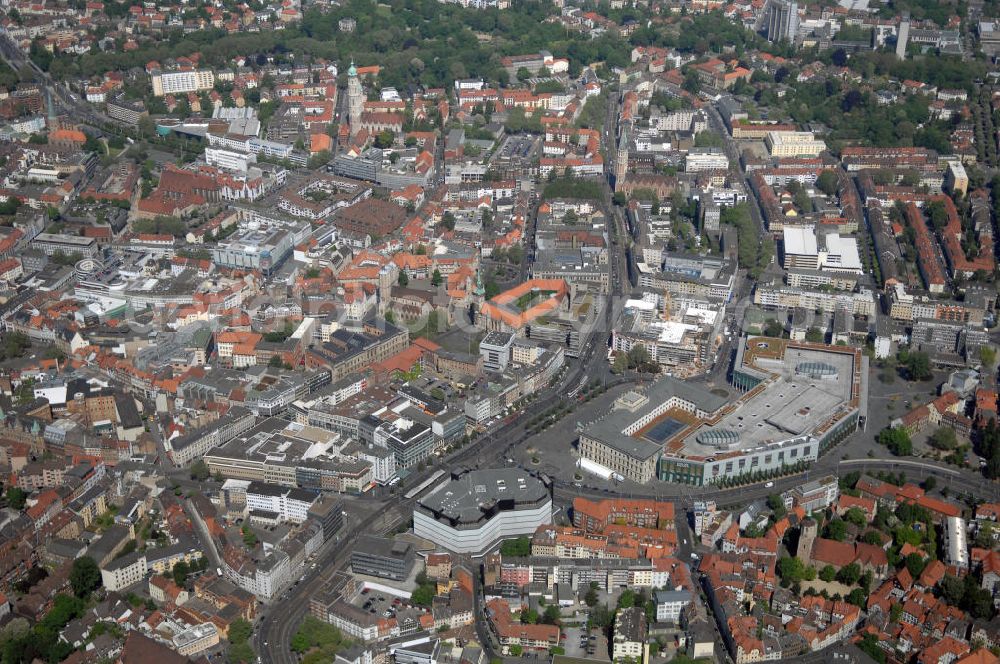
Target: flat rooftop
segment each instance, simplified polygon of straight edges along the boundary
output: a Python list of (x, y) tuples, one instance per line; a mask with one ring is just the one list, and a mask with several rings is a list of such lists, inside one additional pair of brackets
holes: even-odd
[(588, 437), (598, 440), (631, 457), (645, 459), (658, 455), (663, 449), (663, 444), (667, 439), (662, 437), (665, 429), (674, 428), (665, 424), (671, 419), (670, 411), (653, 419), (650, 424), (631, 434), (625, 432), (637, 422), (647, 417), (666, 402), (676, 396), (695, 405), (698, 409), (708, 413), (713, 413), (725, 406), (728, 400), (697, 385), (671, 377), (663, 377), (641, 391), (629, 391), (617, 399), (612, 410), (595, 422), (582, 425), (582, 430)]
[(354, 551), (359, 553), (386, 558), (391, 558), (399, 560), (404, 560), (411, 554), (412, 544), (405, 541), (364, 535), (359, 537), (354, 547)]
[(418, 502), (420, 506), (438, 515), (460, 522), (478, 522), (484, 513), (506, 501), (514, 501), (507, 509), (517, 509), (519, 505), (536, 505), (550, 499), (549, 491), (542, 482), (525, 471), (515, 468), (504, 468), (472, 471), (451, 480)]
[(726, 451), (746, 451), (802, 436), (812, 435), (833, 418), (851, 411), (856, 405), (856, 355), (854, 348), (837, 348), (756, 337), (746, 340), (736, 368), (749, 369), (766, 380), (745, 394), (715, 421), (706, 421), (687, 431), (683, 437), (670, 443), (671, 451), (690, 457), (713, 456)]

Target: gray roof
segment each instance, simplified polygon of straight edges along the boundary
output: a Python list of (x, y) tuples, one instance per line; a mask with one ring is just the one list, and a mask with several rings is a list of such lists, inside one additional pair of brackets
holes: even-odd
[(673, 603), (678, 602), (691, 602), (692, 596), (690, 592), (686, 590), (659, 590), (654, 593), (655, 600), (657, 604)]
[(675, 396), (682, 398), (694, 404), (699, 409), (709, 413), (717, 411), (728, 403), (728, 398), (717, 395), (697, 385), (671, 377), (664, 377), (649, 386), (641, 395), (647, 400), (642, 407), (634, 410), (616, 407), (599, 420), (582, 426), (582, 431), (587, 437), (600, 441), (625, 454), (640, 459), (647, 459), (663, 451), (661, 444), (624, 434), (626, 428), (651, 411)]
[(405, 560), (412, 550), (412, 544), (402, 540), (394, 540), (366, 535), (359, 537), (354, 547), (354, 552), (367, 554), (387, 558), (393, 558), (401, 560)]
[(421, 500), (418, 506), (433, 513), (436, 518), (442, 517), (454, 522), (469, 523), (479, 522), (489, 512), (495, 509), (516, 510), (524, 506), (534, 508), (545, 501), (551, 499), (548, 490), (540, 480), (523, 470), (516, 468), (474, 470), (460, 476), (453, 474), (451, 480)]
[(116, 558), (111, 561), (104, 566), (103, 569), (108, 570), (115, 570), (127, 567), (135, 563), (142, 557), (144, 557), (145, 553), (141, 551), (134, 551)]
[(617, 616), (615, 625), (616, 641), (619, 634), (627, 641), (644, 641), (646, 637), (646, 621), (644, 609), (640, 607), (632, 607), (630, 608), (620, 609)]

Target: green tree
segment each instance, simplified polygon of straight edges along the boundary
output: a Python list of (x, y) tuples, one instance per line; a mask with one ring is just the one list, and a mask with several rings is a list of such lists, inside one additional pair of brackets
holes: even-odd
[(713, 131), (706, 130), (698, 133), (695, 137), (695, 147), (702, 148), (711, 147), (724, 148), (725, 141), (721, 135)]
[(819, 572), (819, 577), (822, 581), (827, 582), (831, 582), (835, 580), (836, 576), (836, 569), (830, 565), (825, 565)]
[(931, 446), (940, 450), (952, 450), (956, 448), (958, 443), (955, 432), (951, 427), (941, 426), (930, 437), (928, 441)]
[(74, 560), (71, 569), (69, 577), (71, 586), (76, 596), (82, 598), (88, 596), (90, 592), (97, 588), (101, 585), (101, 573), (96, 562), (89, 556), (84, 556)]
[(190, 478), (197, 481), (206, 481), (210, 476), (210, 472), (206, 462), (202, 459), (198, 459), (190, 467)]
[(905, 565), (911, 576), (915, 579), (919, 577), (923, 571), (927, 563), (924, 557), (918, 553), (914, 552), (909, 554), (908, 554), (905, 560)]
[(868, 530), (862, 535), (861, 540), (865, 543), (872, 545), (881, 547), (884, 542), (882, 535), (876, 530)]
[(311, 646), (306, 636), (300, 630), (295, 633), (290, 641), (290, 646), (293, 651), (301, 654), (306, 652)]
[(405, 270), (400, 270), (398, 275), (397, 282), (399, 286), (404, 287), (408, 286), (409, 282), (409, 278)]
[(813, 211), (813, 206), (812, 201), (808, 193), (805, 189), (799, 189), (795, 194), (793, 198), (793, 202), (796, 207), (804, 213), (809, 213)]
[(310, 615), (306, 615), (291, 641), (291, 647), (295, 652), (304, 653), (311, 649), (317, 649), (318, 653), (328, 658), (326, 661), (332, 661), (339, 649), (346, 644), (340, 631), (335, 627), (321, 621)]
[(864, 590), (860, 588), (854, 588), (845, 599), (848, 602), (863, 609), (867, 607), (868, 596)]
[(996, 348), (989, 344), (980, 345), (979, 354), (980, 360), (983, 366), (987, 371), (991, 370), (996, 366), (997, 356)]
[(838, 179), (836, 173), (832, 170), (825, 170), (817, 177), (816, 184), (817, 188), (824, 192), (826, 195), (831, 196), (837, 192), (838, 188)]
[(776, 520), (779, 520), (783, 518), (787, 512), (784, 501), (779, 494), (772, 494), (768, 496), (767, 501), (768, 506), (772, 511)]
[(867, 515), (860, 509), (856, 507), (852, 507), (845, 513), (844, 518), (847, 522), (852, 524), (860, 528), (864, 528), (868, 522)]
[(432, 275), (431, 280), (431, 286), (437, 287), (443, 282), (443, 278), (441, 273), (439, 269), (435, 269)]
[(909, 380), (914, 381), (921, 381), (928, 380), (934, 376), (930, 367), (930, 360), (926, 352), (907, 352), (901, 359), (901, 364), (907, 372)]
[(25, 506), (27, 498), (27, 493), (18, 487), (12, 486), (6, 491), (6, 499), (9, 507), (16, 510), (22, 510)]
[(629, 368), (629, 363), (627, 354), (619, 352), (615, 356), (611, 369), (613, 373), (618, 374), (624, 373)]
[(255, 533), (248, 525), (244, 524), (241, 531), (244, 543), (248, 548), (253, 548), (258, 544), (258, 539)]
[(685, 76), (682, 87), (688, 92), (692, 94), (696, 94), (700, 91), (701, 85), (700, 80), (696, 71), (692, 69), (689, 69)]
[(655, 367), (648, 350), (644, 344), (636, 344), (628, 351), (627, 355), (629, 366), (640, 371), (648, 371), (652, 368), (655, 372)]
[(906, 430), (901, 427), (890, 427), (879, 432), (878, 439), (879, 443), (886, 446), (895, 456), (906, 456), (912, 454), (912, 442), (909, 435)]
[(229, 661), (244, 664), (250, 664), (255, 661), (256, 657), (252, 648), (248, 642), (245, 641), (237, 643), (230, 642), (228, 653)]
[(598, 601), (598, 595), (596, 587), (591, 586), (587, 591), (584, 597), (584, 601), (587, 606), (591, 608), (597, 605)]
[(861, 573), (860, 567), (855, 563), (851, 563), (843, 567), (837, 572), (837, 580), (846, 585), (854, 585), (860, 579)]
[(805, 567), (803, 563), (800, 559), (791, 557), (783, 557), (778, 560), (777, 571), (778, 575), (782, 580), (782, 585), (786, 586), (794, 584), (803, 580), (805, 575)]
[(183, 560), (180, 560), (173, 566), (171, 574), (176, 585), (183, 587), (190, 572), (190, 568), (187, 562)]
[(931, 223), (935, 230), (940, 232), (947, 224), (948, 220), (948, 215), (944, 203), (939, 200), (935, 200), (927, 204), (925, 211), (930, 219)]
[(228, 637), (231, 642), (244, 642), (249, 640), (253, 632), (253, 626), (245, 619), (240, 618), (233, 621), (230, 626), (228, 633)]
[[(858, 644), (859, 648), (880, 664), (886, 664), (887, 658), (886, 653), (879, 644), (878, 638), (873, 634), (867, 633)], [(893, 608), (897, 608), (899, 605), (893, 605)]]
[(613, 624), (615, 617), (615, 613), (609, 609), (607, 605), (603, 604), (599, 604), (592, 608), (588, 620), (588, 625), (592, 628), (607, 629)]
[(778, 320), (771, 319), (766, 322), (763, 332), (765, 336), (776, 338), (781, 338), (784, 333), (784, 326)]
[(838, 518), (830, 521), (825, 525), (823, 533), (824, 537), (838, 541), (842, 541), (846, 538), (847, 528), (846, 522)]
[(413, 591), (410, 600), (414, 605), (428, 607), (432, 604), (435, 593), (435, 588), (431, 585), (422, 585)]

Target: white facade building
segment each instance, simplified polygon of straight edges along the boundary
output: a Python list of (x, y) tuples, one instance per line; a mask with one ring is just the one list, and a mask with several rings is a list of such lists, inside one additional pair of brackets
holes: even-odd
[(112, 561), (100, 570), (104, 587), (109, 591), (118, 592), (142, 581), (147, 573), (147, 562), (145, 556), (141, 553), (134, 553)]
[(729, 167), (729, 159), (725, 152), (720, 148), (694, 148), (687, 155), (685, 162), (685, 171), (690, 172), (698, 172), (718, 170), (727, 170)]
[(318, 498), (318, 493), (304, 489), (293, 488), (256, 482), (251, 482), (246, 491), (246, 502), (248, 511), (266, 511), (276, 513), (282, 521), (290, 521), (294, 523), (300, 523), (308, 519), (308, 511), (311, 506)]
[(461, 476), (454, 474), (450, 480), (419, 501), (414, 511), (414, 533), (449, 550), (460, 553), (478, 553), (487, 549), (501, 539), (533, 534), (538, 527), (552, 522), (552, 500), (548, 489), (540, 480), (517, 468), (472, 471)]
[(214, 73), (210, 70), (188, 70), (190, 71), (158, 72), (151, 75), (151, 83), (154, 96), (160, 97), (170, 94), (178, 94), (212, 89), (215, 81)]

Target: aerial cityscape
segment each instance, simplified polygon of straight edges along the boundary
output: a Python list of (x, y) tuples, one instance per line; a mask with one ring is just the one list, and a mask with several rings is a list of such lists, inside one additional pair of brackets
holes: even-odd
[(0, 0), (0, 664), (585, 664), (747, 664), (783, 660), (804, 664), (1000, 664), (1000, 267), (1000, 1), (976, 0)]

